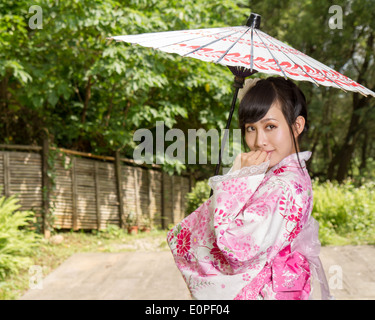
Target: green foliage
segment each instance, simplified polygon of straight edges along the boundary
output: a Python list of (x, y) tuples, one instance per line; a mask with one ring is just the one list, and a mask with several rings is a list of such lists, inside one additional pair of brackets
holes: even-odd
[[(224, 67), (128, 44), (108, 41), (109, 36), (126, 34), (235, 25), (243, 24), (249, 13), (244, 0), (233, 1), (223, 0), (208, 2), (203, 0), (163, 1), (148, 0), (68, 1), (36, 0), (32, 4), (41, 6), (43, 13), (43, 29), (32, 30), (28, 28), (28, 19), (33, 15), (28, 13), (29, 3), (25, 1), (1, 3), (0, 8), (0, 88), (0, 140), (7, 143), (38, 144), (42, 130), (47, 132), (56, 146), (107, 155), (121, 148), (127, 157), (132, 157), (134, 147), (133, 132), (139, 128), (153, 128), (158, 120), (165, 121), (166, 126), (184, 129), (207, 127), (224, 127), (232, 90), (231, 85), (234, 76)], [(186, 168), (178, 162), (175, 167), (180, 172)]]
[[(375, 86), (374, 31), (375, 2), (359, 0), (334, 2), (343, 8), (343, 29), (329, 29), (328, 22), (332, 15), (329, 11), (332, 1), (220, 0), (211, 1), (201, 0), (82, 0), (56, 1), (50, 0), (20, 1), (1, 1), (0, 9), (0, 142), (12, 144), (37, 144), (43, 132), (47, 132), (53, 144), (70, 149), (107, 155), (116, 150), (131, 158), (136, 144), (133, 140), (133, 132), (140, 128), (154, 129), (156, 121), (163, 120), (168, 128), (180, 128), (185, 134), (189, 128), (199, 129), (224, 128), (231, 100), (233, 76), (226, 67), (130, 44), (110, 42), (106, 38), (116, 35), (187, 29), (243, 25), (252, 11), (262, 15), (261, 29), (374, 90)], [(374, 176), (375, 164), (365, 159), (375, 159), (374, 99), (369, 99), (355, 109), (354, 104), (360, 97), (334, 89), (300, 82), (309, 104), (310, 128), (304, 148), (315, 150), (310, 169), (313, 175), (326, 179), (331, 171), (334, 178), (339, 164), (335, 155), (345, 148), (345, 143), (354, 146), (354, 152), (350, 152), (350, 168), (344, 170), (352, 177), (364, 175), (368, 178)], [(211, 166), (186, 165), (178, 163), (165, 165), (165, 170), (171, 173), (189, 170), (199, 179), (205, 178), (213, 171)], [(27, 24), (33, 14), (28, 12), (30, 5), (39, 5), (43, 11), (43, 29), (30, 29)], [(232, 119), (232, 128), (237, 127), (237, 112)], [(328, 169), (331, 162), (333, 170)]]
[(28, 227), (34, 220), (33, 213), (28, 211), (17, 211), (21, 207), (18, 203), (18, 199), (14, 196), (7, 198), (3, 196), (0, 199), (0, 281), (3, 281), (8, 275), (18, 273), (19, 270), (28, 266), (31, 261), (30, 257), (34, 254), (34, 249), (38, 244), (41, 237), (34, 232), (29, 230)]
[(313, 180), (314, 200), (314, 205), (312, 215), (319, 221), (320, 227), (320, 239), (323, 244), (334, 244), (338, 243), (345, 244), (364, 244), (368, 243), (375, 244), (375, 183), (371, 181), (364, 184), (360, 187), (356, 187), (351, 180), (347, 180), (342, 184), (327, 181), (322, 183), (317, 180)]
[(121, 229), (119, 226), (112, 224), (108, 224), (106, 229), (98, 231), (95, 231), (93, 232), (99, 235), (99, 237), (106, 239), (118, 239), (127, 235), (127, 233), (125, 229)]
[(130, 211), (127, 216), (126, 218), (126, 222), (127, 226), (131, 227), (132, 226), (137, 226), (139, 221), (138, 215), (133, 211)]
[(186, 213), (187, 215), (191, 213), (201, 206), (209, 197), (211, 189), (208, 184), (208, 183), (207, 179), (203, 181), (198, 181), (194, 187), (191, 192), (186, 195), (187, 204)]

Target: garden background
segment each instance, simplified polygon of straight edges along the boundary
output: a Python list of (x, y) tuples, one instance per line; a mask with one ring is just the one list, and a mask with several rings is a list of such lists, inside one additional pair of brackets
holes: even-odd
[[(186, 133), (189, 128), (221, 129), (225, 126), (232, 94), (232, 74), (224, 67), (136, 46), (108, 41), (109, 36), (159, 31), (243, 25), (252, 11), (262, 15), (262, 30), (341, 72), (375, 92), (375, 2), (369, 0), (331, 1), (315, 0), (210, 1), (196, 0), (162, 1), (158, 0), (108, 1), (101, 0), (79, 1), (21, 1), (0, 2), (0, 144), (38, 146), (47, 138), (52, 147), (105, 156), (119, 155), (131, 159), (137, 143), (133, 141), (133, 133), (140, 128), (155, 129), (156, 121), (164, 121), (166, 129), (177, 128)], [(375, 155), (374, 99), (325, 87), (317, 87), (309, 83), (299, 83), (308, 100), (310, 129), (301, 149), (314, 152), (308, 168), (314, 183), (314, 215), (320, 223), (320, 235), (323, 244), (337, 245), (354, 244), (374, 244), (375, 199), (374, 195)], [(87, 250), (103, 246), (103, 237), (115, 241), (131, 241), (124, 231), (110, 226), (106, 230), (90, 233), (64, 233), (64, 247), (58, 246), (39, 236), (34, 227), (28, 228), (35, 219), (34, 213), (18, 211), (17, 198), (3, 196), (0, 205), (0, 298), (14, 298), (24, 289), (28, 265), (34, 264), (57, 266), (49, 261), (58, 256), (62, 259), (72, 254), (72, 250)], [(162, 170), (172, 175), (190, 175), (197, 184), (189, 196), (187, 214), (207, 197), (206, 179), (214, 172), (215, 164), (198, 165), (175, 162), (161, 165)], [(339, 5), (343, 11), (343, 29), (330, 29), (328, 23), (333, 14), (329, 12), (330, 5)], [(29, 23), (35, 12), (28, 10), (33, 4), (42, 7), (42, 29), (30, 28)], [(165, 231), (155, 231), (150, 237), (164, 237)], [(16, 273), (25, 274), (23, 282), (16, 282)], [(230, 128), (238, 128), (236, 112)]]

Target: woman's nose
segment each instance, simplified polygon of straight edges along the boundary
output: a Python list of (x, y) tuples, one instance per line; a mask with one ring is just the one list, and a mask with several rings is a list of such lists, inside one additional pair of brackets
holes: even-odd
[(255, 145), (256, 149), (262, 149), (267, 145), (267, 141), (266, 136), (263, 132), (259, 131), (258, 130), (256, 136)]

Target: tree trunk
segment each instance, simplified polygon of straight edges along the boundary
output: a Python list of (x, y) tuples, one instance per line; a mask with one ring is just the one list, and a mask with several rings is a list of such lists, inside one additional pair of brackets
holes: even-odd
[(81, 123), (84, 124), (86, 119), (86, 115), (90, 98), (91, 98), (91, 89), (92, 85), (91, 80), (92, 79), (91, 76), (88, 78), (88, 82), (85, 91), (85, 97), (83, 109), (81, 119)]
[[(336, 180), (340, 183), (346, 178), (348, 173), (350, 162), (352, 158), (358, 137), (362, 129), (361, 118), (360, 113), (361, 109), (365, 107), (369, 100), (367, 97), (360, 97), (360, 93), (353, 93), (353, 108), (348, 132), (344, 140), (344, 143), (339, 151), (331, 162), (329, 168), (328, 176), (332, 178), (334, 169), (338, 164), (338, 168), (336, 176)], [(369, 64), (372, 58), (374, 41), (374, 34), (371, 32), (367, 39), (367, 46), (363, 64), (362, 64), (357, 80), (358, 83), (363, 83), (365, 79), (365, 74), (369, 67)]]
[(107, 115), (105, 117), (105, 126), (108, 127), (112, 111), (113, 107), (113, 100), (116, 88), (116, 84), (113, 84), (112, 89), (112, 94), (109, 103)]
[(363, 132), (363, 140), (361, 154), (361, 158), (360, 171), (361, 173), (366, 169), (367, 165), (367, 158), (368, 140), (368, 134), (369, 136), (368, 130), (365, 129)]
[(339, 156), (335, 159), (339, 166), (337, 171), (336, 178), (337, 182), (342, 182), (347, 176), (349, 168), (350, 162), (352, 158), (358, 137), (362, 129), (363, 124), (361, 124), (360, 117), (358, 111), (364, 107), (365, 107), (368, 100), (368, 98), (362, 97), (360, 100), (358, 97), (359, 94), (354, 94), (353, 99), (353, 110), (348, 132), (345, 138), (343, 146), (338, 154)]
[(0, 119), (3, 124), (4, 129), (3, 134), (7, 137), (9, 137), (9, 129), (10, 123), (8, 115), (8, 83), (9, 77), (7, 73), (4, 78), (0, 81), (0, 112), (1, 116)]

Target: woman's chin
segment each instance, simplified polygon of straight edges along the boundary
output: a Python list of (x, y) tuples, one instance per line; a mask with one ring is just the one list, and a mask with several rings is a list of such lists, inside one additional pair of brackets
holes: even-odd
[(269, 168), (271, 168), (276, 165), (278, 164), (278, 162), (276, 158), (271, 155), (270, 159)]

